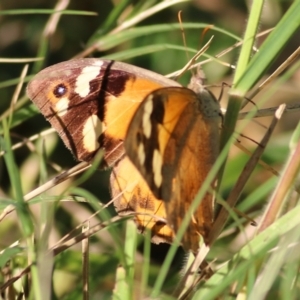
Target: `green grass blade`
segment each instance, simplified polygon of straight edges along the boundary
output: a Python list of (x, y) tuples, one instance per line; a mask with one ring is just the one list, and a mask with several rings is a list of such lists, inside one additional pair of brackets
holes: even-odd
[(289, 39), (295, 32), (299, 28), (300, 24), (299, 11), (300, 13), (300, 0), (295, 0), (283, 17), (261, 46), (259, 50), (254, 56), (251, 60), (247, 68), (247, 72), (244, 73), (235, 84), (235, 89), (240, 95), (244, 96), (246, 92), (250, 90), (259, 79), (263, 73), (270, 65), (278, 55), (281, 51)]
[[(144, 26), (133, 28), (129, 30), (116, 33), (112, 35), (108, 34), (109, 35), (104, 36), (99, 40), (90, 39), (88, 42), (88, 46), (91, 46), (92, 44), (103, 51), (110, 49), (120, 44), (136, 38), (142, 37), (146, 35), (150, 35), (164, 32), (168, 32), (176, 30), (180, 33), (181, 26), (177, 23), (173, 23), (171, 24), (164, 24)], [(206, 23), (183, 23), (185, 30), (189, 29), (193, 29), (197, 30), (206, 28), (209, 25)], [(217, 27), (213, 27), (210, 32), (216, 31), (227, 35), (235, 41), (240, 41), (241, 39), (237, 36), (223, 29)]]
[(255, 41), (255, 37), (258, 30), (259, 23), (264, 2), (263, 0), (254, 0), (252, 3), (249, 19), (248, 19), (246, 31), (244, 36), (244, 40), (239, 57), (233, 83), (235, 86), (235, 84), (244, 72), (248, 64), (250, 58), (253, 51), (253, 46)]
[(110, 13), (101, 26), (90, 38), (91, 40), (95, 40), (99, 38), (105, 34), (115, 26), (117, 21), (120, 16), (132, 1), (133, 0), (123, 0), (116, 4), (114, 8)]
[(4, 137), (0, 137), (1, 141), (1, 149), (5, 151), (4, 157), (12, 187), (14, 188), (13, 192), (16, 200), (16, 208), (18, 216), (20, 223), (20, 228), (23, 233), (24, 237), (28, 237), (32, 235), (34, 229), (33, 225), (33, 221), (27, 204), (24, 200), (23, 196), (21, 180), (18, 168), (14, 159), (13, 153), (11, 149), (12, 148), (9, 133), (8, 125), (5, 119), (2, 123), (4, 132)]

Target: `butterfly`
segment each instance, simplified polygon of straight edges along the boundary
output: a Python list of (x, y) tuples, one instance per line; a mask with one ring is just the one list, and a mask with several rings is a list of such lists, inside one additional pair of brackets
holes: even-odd
[[(78, 161), (91, 162), (99, 149), (105, 149), (104, 162), (106, 166), (112, 167), (111, 178), (111, 191), (116, 210), (121, 215), (132, 214), (140, 232), (150, 229), (153, 243), (163, 242), (172, 243), (186, 213), (217, 157), (219, 149), (219, 133), (220, 111), (219, 103), (211, 93), (202, 86), (200, 78), (193, 77), (187, 89), (176, 82), (156, 73), (125, 63), (102, 59), (84, 58), (64, 62), (48, 67), (37, 74), (28, 84), (27, 94), (56, 131)], [(186, 250), (198, 251), (201, 236), (206, 239), (213, 223), (213, 195), (208, 191), (190, 218), (190, 222), (181, 242)]]

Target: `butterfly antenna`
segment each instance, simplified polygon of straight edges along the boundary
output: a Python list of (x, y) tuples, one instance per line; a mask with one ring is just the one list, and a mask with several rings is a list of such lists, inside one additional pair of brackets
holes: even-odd
[(202, 54), (206, 52), (206, 51), (209, 47), (211, 43), (214, 36), (212, 36), (206, 44), (195, 54), (183, 68), (179, 71), (178, 72), (175, 78), (176, 81), (182, 74), (183, 74), (188, 70), (189, 70)]
[(206, 26), (202, 32), (200, 39), (199, 46), (198, 48), (200, 48), (203, 42), (205, 36), (207, 32), (213, 28), (215, 26), (213, 25), (209, 25), (207, 26)]
[(189, 61), (189, 56), (187, 51), (187, 47), (186, 38), (183, 26), (182, 17), (182, 13), (181, 9), (178, 13), (178, 19), (180, 26), (180, 28), (182, 36), (183, 44), (186, 50), (187, 61), (188, 59)]

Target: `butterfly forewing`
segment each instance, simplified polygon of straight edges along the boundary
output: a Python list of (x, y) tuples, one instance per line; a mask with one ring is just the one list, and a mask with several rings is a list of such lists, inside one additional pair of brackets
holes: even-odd
[(90, 161), (100, 147), (106, 149), (106, 161), (111, 166), (124, 152), (122, 144), (130, 121), (140, 103), (148, 93), (162, 86), (177, 85), (177, 83), (167, 79), (161, 75), (126, 64), (108, 60), (92, 59), (93, 58), (67, 61), (44, 69), (33, 78), (27, 88), (28, 96), (38, 107), (42, 113), (59, 134), (66, 145), (78, 160)]

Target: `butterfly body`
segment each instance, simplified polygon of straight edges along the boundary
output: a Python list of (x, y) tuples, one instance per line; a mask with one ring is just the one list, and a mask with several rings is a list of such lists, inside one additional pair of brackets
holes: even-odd
[[(150, 228), (153, 242), (172, 242), (191, 204), (217, 157), (219, 145), (219, 105), (213, 96), (196, 81), (191, 83), (192, 90), (180, 86), (177, 82), (170, 80), (159, 74), (123, 63), (107, 60), (88, 58), (64, 62), (44, 69), (28, 84), (27, 93), (46, 118), (57, 131), (67, 147), (71, 150), (76, 159), (90, 162), (100, 148), (105, 148), (105, 164), (113, 167), (111, 178), (111, 187), (117, 212), (121, 214), (134, 213), (136, 223), (141, 231)], [(200, 236), (206, 237), (213, 221), (213, 197), (208, 191), (194, 213), (190, 216), (191, 220), (183, 239), (182, 243), (186, 249), (196, 251), (198, 247)]]

